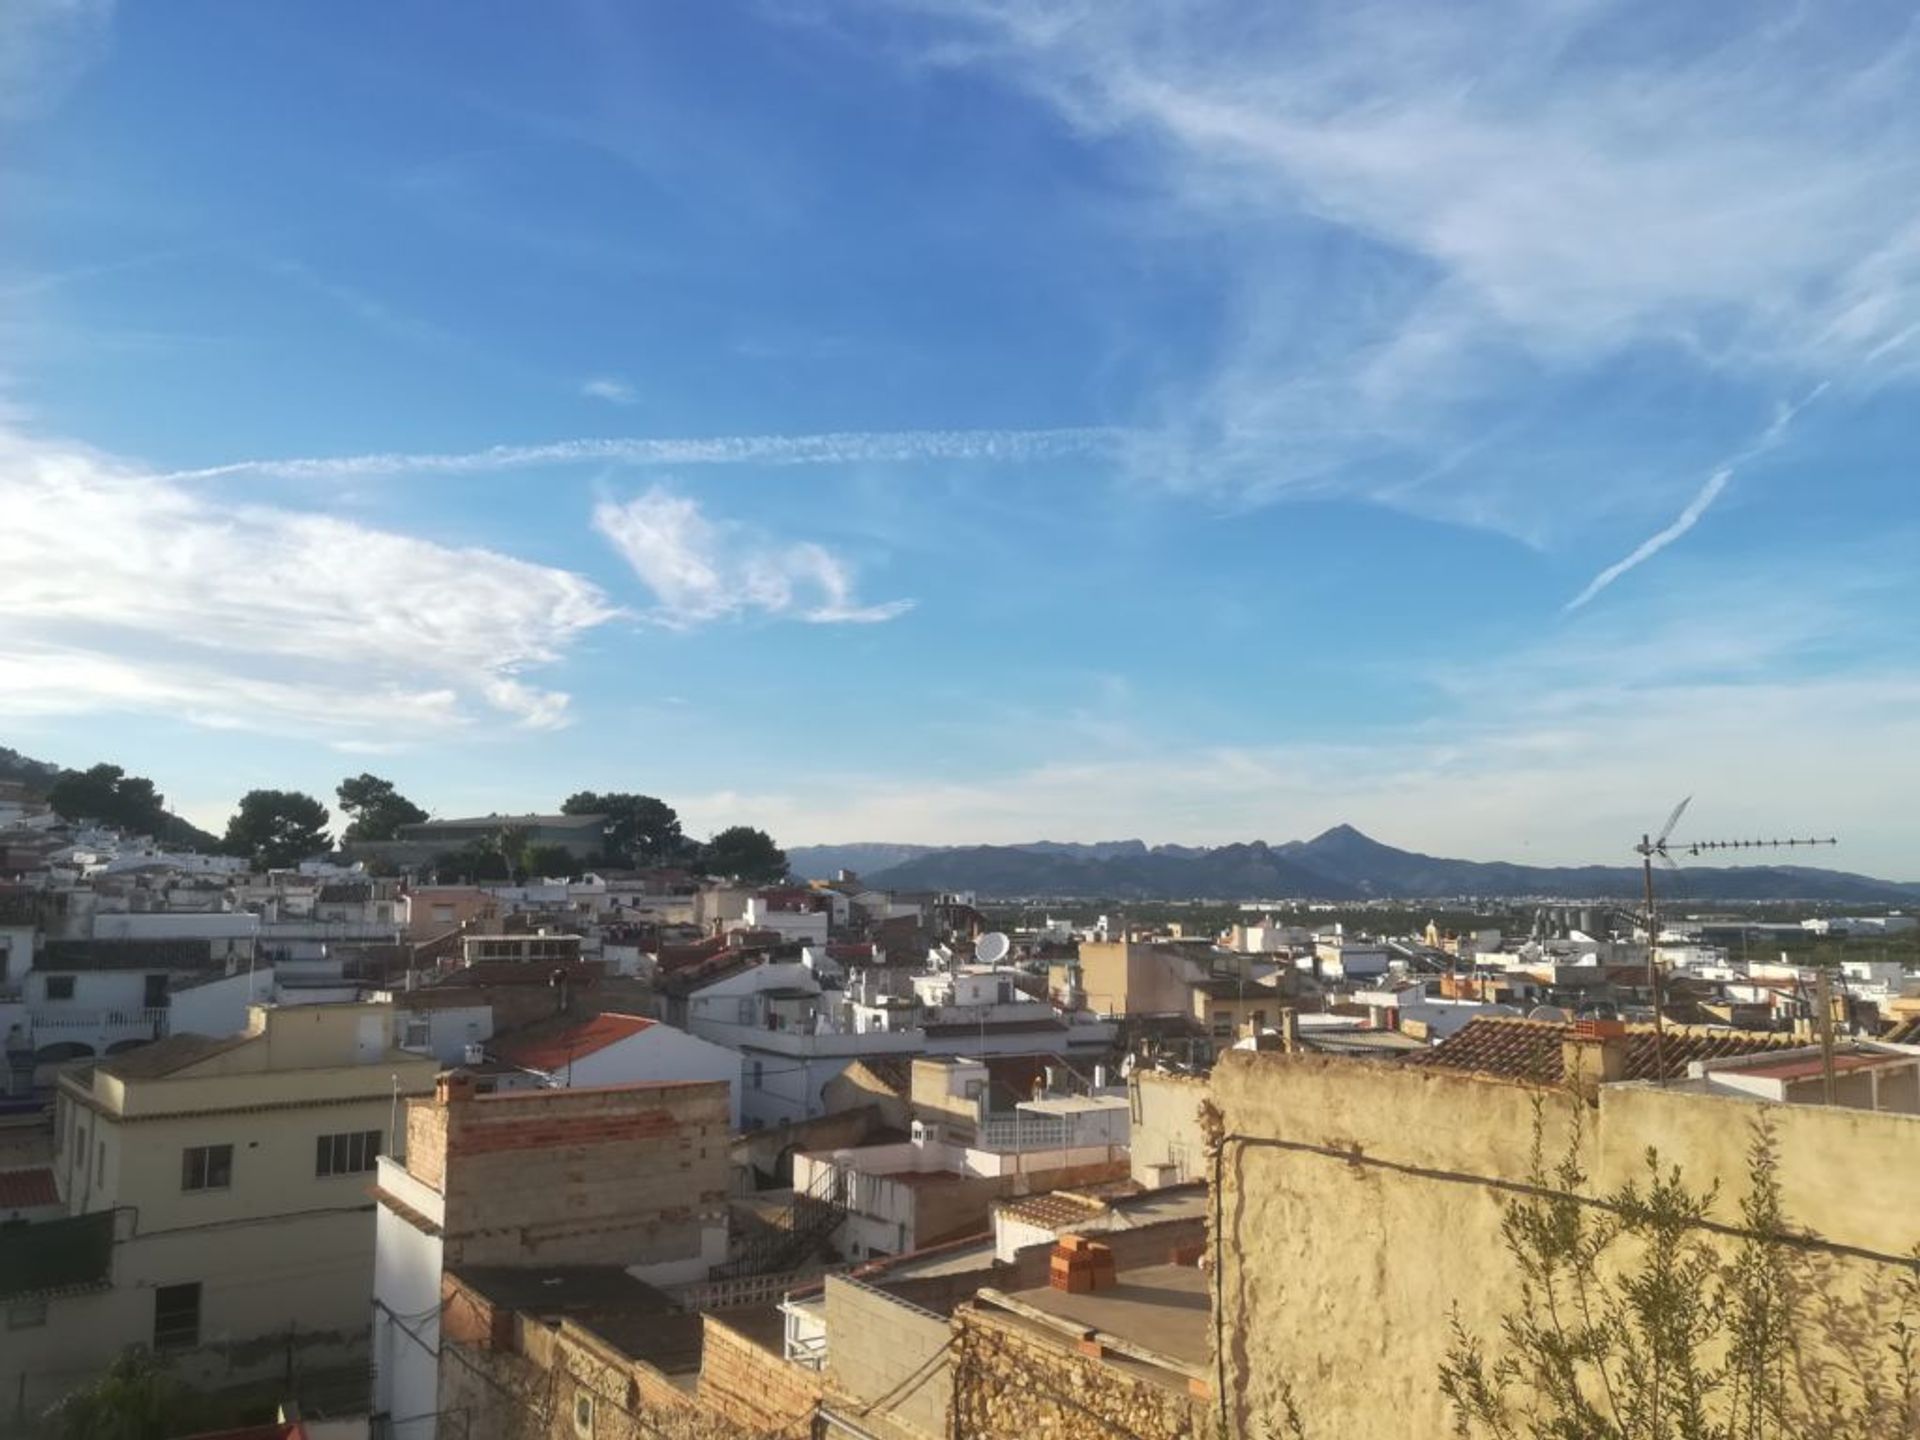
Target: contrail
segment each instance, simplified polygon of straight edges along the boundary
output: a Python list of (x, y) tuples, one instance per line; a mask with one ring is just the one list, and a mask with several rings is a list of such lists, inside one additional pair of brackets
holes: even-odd
[(1693, 528), (1726, 487), (1733, 475), (1732, 467), (1724, 467), (1712, 474), (1699, 492), (1674, 522), (1644, 542), (1624, 558), (1599, 572), (1579, 594), (1566, 604), (1565, 611), (1572, 611), (1583, 607), (1622, 576), (1682, 537)]
[(1751, 445), (1738, 453), (1711, 474), (1695, 497), (1672, 523), (1643, 542), (1628, 555), (1597, 573), (1584, 589), (1563, 607), (1563, 614), (1583, 607), (1617, 580), (1687, 534), (1694, 527), (1727, 487), (1739, 466), (1777, 446), (1796, 416), (1830, 387), (1825, 380), (1814, 387), (1796, 403), (1781, 406), (1772, 422)]
[(479, 474), (535, 466), (611, 463), (645, 466), (682, 465), (810, 465), (890, 462), (975, 461), (1013, 463), (1109, 451), (1128, 433), (1114, 427), (1082, 427), (1032, 430), (966, 430), (758, 435), (725, 437), (572, 439), (533, 445), (499, 445), (468, 452), (387, 452), (346, 456), (249, 459), (158, 476), (169, 481), (195, 481), (250, 474), (290, 479), (346, 479), (413, 474)]

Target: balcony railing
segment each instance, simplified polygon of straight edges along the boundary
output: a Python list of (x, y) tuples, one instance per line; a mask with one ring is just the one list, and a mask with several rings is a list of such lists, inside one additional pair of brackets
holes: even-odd
[(92, 1031), (116, 1030), (149, 1034), (158, 1039), (168, 1033), (170, 1010), (164, 1007), (105, 1009), (76, 1009), (65, 1007), (47, 1007), (30, 1010), (30, 1017), (35, 1032)]

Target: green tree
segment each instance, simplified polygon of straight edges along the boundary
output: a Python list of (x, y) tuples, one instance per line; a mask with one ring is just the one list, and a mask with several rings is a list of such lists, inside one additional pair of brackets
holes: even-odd
[(209, 1399), (186, 1385), (171, 1372), (162, 1359), (145, 1350), (130, 1349), (122, 1353), (97, 1379), (65, 1396), (48, 1414), (51, 1433), (61, 1440), (167, 1440), (205, 1430), (228, 1419)]
[(1516, 1301), (1493, 1343), (1469, 1332), (1455, 1315), (1453, 1343), (1439, 1376), (1460, 1436), (1510, 1440), (1887, 1440), (1920, 1434), (1920, 1372), (1913, 1341), (1920, 1318), (1920, 1280), (1909, 1264), (1886, 1295), (1849, 1299), (1794, 1245), (1783, 1213), (1775, 1141), (1764, 1117), (1756, 1119), (1748, 1156), (1748, 1185), (1730, 1254), (1714, 1241), (1716, 1187), (1694, 1190), (1650, 1148), (1643, 1177), (1598, 1197), (1586, 1193), (1577, 1107), (1566, 1152), (1550, 1171), (1542, 1153), (1543, 1111), (1536, 1111), (1530, 1195), (1508, 1204), (1502, 1237), (1520, 1275)]
[(164, 836), (170, 821), (163, 799), (150, 779), (127, 775), (121, 766), (99, 763), (83, 771), (65, 771), (50, 788), (47, 801), (63, 819), (91, 821), (150, 836)]
[(229, 822), (223, 844), (228, 853), (246, 857), (259, 869), (285, 868), (329, 850), (327, 831), (329, 812), (317, 799), (300, 792), (259, 789), (246, 793)]
[(401, 826), (428, 820), (427, 812), (397, 792), (392, 782), (367, 772), (341, 781), (336, 792), (341, 810), (352, 818), (341, 834), (341, 843), (393, 840)]
[(545, 877), (558, 877), (575, 878), (581, 871), (580, 863), (568, 847), (555, 844), (538, 844), (527, 847), (524, 862), (528, 873)]
[(770, 883), (786, 878), (788, 871), (787, 857), (766, 832), (748, 826), (734, 826), (719, 832), (702, 848), (699, 858), (700, 869), (708, 875), (729, 877), (753, 883)]
[(685, 859), (690, 847), (675, 809), (656, 797), (624, 792), (601, 793), (582, 790), (568, 797), (562, 804), (562, 813), (569, 815), (606, 815), (607, 825), (603, 841), (603, 853), (610, 862), (623, 865), (647, 865), (670, 864)]

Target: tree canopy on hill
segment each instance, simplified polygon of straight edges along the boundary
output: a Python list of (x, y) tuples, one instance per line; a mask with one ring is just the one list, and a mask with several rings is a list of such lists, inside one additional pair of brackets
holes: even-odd
[(340, 807), (351, 819), (340, 837), (342, 844), (364, 841), (388, 841), (394, 839), (401, 826), (423, 822), (429, 818), (427, 812), (400, 794), (391, 781), (366, 773), (341, 781), (335, 790)]
[(633, 793), (580, 791), (568, 797), (560, 807), (564, 815), (605, 815), (608, 821), (603, 844), (605, 857), (614, 864), (633, 866), (669, 865), (687, 860), (691, 848), (675, 809), (656, 797)]

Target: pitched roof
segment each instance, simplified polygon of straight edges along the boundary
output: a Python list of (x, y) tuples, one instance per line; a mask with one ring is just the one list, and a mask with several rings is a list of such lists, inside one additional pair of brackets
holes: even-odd
[(243, 1045), (256, 1038), (251, 1033), (216, 1038), (181, 1032), (97, 1062), (95, 1069), (125, 1079), (155, 1079), (168, 1077), (190, 1066)]
[(551, 1071), (597, 1052), (654, 1026), (658, 1022), (639, 1016), (606, 1012), (586, 1022), (517, 1043), (510, 1042), (494, 1046), (500, 1057), (527, 1068)]
[(53, 1171), (49, 1166), (0, 1172), (0, 1210), (23, 1209), (55, 1205), (60, 1203)]
[[(1404, 1065), (1486, 1075), (1553, 1085), (1563, 1081), (1563, 1042), (1576, 1034), (1571, 1024), (1502, 1017), (1479, 1016), (1435, 1047), (1399, 1061)], [(1689, 1063), (1796, 1047), (1804, 1043), (1787, 1034), (1667, 1027), (1658, 1047), (1660, 1062), (1656, 1067), (1656, 1035), (1650, 1024), (1628, 1027), (1626, 1080), (1683, 1078)]]

